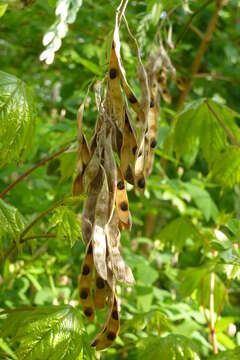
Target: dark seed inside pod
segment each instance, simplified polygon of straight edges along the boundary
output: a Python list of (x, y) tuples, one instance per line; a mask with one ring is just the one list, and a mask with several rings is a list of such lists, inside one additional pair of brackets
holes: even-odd
[(116, 78), (117, 74), (117, 70), (113, 68), (111, 69), (110, 70), (109, 75), (111, 79), (112, 79)]
[(103, 279), (99, 277), (99, 278), (96, 279), (96, 285), (98, 289), (103, 289), (105, 285), (104, 280)]
[(145, 179), (143, 178), (141, 179), (139, 179), (138, 182), (138, 187), (142, 189), (145, 187)]
[(89, 307), (84, 310), (84, 314), (88, 317), (90, 317), (93, 313), (93, 312), (92, 308)]
[(154, 106), (154, 101), (155, 100), (151, 99), (150, 104), (150, 108), (153, 108)]
[(93, 347), (95, 347), (97, 345), (98, 341), (96, 340), (92, 342), (91, 345)]
[(111, 332), (110, 331), (107, 335), (108, 340), (109, 340), (113, 341), (116, 337), (115, 333)]
[(88, 289), (82, 289), (80, 292), (80, 298), (83, 299), (87, 299), (89, 293)]
[(138, 102), (137, 101), (136, 97), (132, 94), (129, 96), (129, 99), (130, 103), (134, 104)]
[(118, 190), (123, 190), (125, 186), (124, 187), (124, 182), (125, 181), (121, 180), (117, 183), (117, 186)]
[(138, 155), (138, 157), (142, 156), (142, 151), (140, 151)]
[(128, 210), (128, 206), (127, 202), (123, 201), (120, 205), (121, 210), (123, 211), (127, 211)]
[(167, 94), (167, 89), (163, 89), (163, 94)]
[(137, 146), (134, 146), (132, 149), (133, 154), (135, 155), (135, 154), (137, 150)]
[(114, 310), (112, 313), (112, 318), (116, 320), (118, 320), (118, 314), (117, 310)]
[(92, 248), (92, 244), (90, 244), (88, 249), (87, 254), (92, 254), (93, 249)]
[(152, 140), (151, 144), (151, 148), (155, 148), (157, 144), (157, 141), (156, 140)]
[(84, 275), (88, 275), (90, 271), (89, 266), (88, 265), (84, 265), (83, 267), (82, 274)]

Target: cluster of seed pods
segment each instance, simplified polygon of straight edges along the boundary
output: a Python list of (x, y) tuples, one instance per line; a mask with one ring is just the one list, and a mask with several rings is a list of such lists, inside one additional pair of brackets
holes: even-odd
[[(120, 328), (118, 305), (115, 290), (116, 282), (134, 285), (135, 281), (130, 267), (125, 264), (121, 252), (120, 238), (122, 229), (130, 230), (132, 222), (126, 188), (127, 181), (140, 191), (144, 191), (147, 178), (152, 170), (154, 155), (154, 149), (157, 143), (157, 125), (159, 116), (158, 105), (159, 101), (158, 94), (151, 79), (151, 72), (147, 72), (142, 63), (137, 41), (128, 28), (124, 13), (127, 1), (117, 9), (114, 33), (111, 46), (107, 85), (103, 86), (104, 82), (98, 82), (95, 86), (95, 95), (98, 112), (96, 126), (89, 145), (83, 133), (82, 126), (84, 103), (80, 106), (78, 113), (78, 155), (77, 174), (73, 186), (73, 195), (80, 195), (83, 191), (87, 194), (82, 213), (82, 228), (83, 238), (86, 245), (86, 251), (79, 279), (79, 297), (85, 315), (90, 321), (94, 321), (95, 315), (95, 309), (108, 308), (105, 322), (102, 329), (93, 341), (91, 345), (101, 350), (111, 345), (117, 336)], [(127, 29), (136, 46), (138, 57), (138, 75), (142, 99), (138, 100), (127, 81), (126, 74), (121, 60), (119, 30), (122, 19), (126, 22)]]

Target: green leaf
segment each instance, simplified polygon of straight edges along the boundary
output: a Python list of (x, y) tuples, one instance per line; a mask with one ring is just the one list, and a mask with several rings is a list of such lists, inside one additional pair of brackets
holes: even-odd
[(188, 268), (188, 269), (181, 271), (179, 275), (179, 279), (181, 283), (180, 287), (180, 291), (181, 295), (183, 298), (191, 295), (195, 289), (197, 289), (199, 285), (202, 281), (206, 274), (207, 274), (208, 268)]
[(2, 4), (4, 5), (0, 5), (0, 18), (4, 15), (7, 9), (8, 5), (9, 4)]
[(215, 156), (211, 172), (211, 175), (214, 181), (220, 184), (224, 187), (233, 187), (235, 184), (240, 182), (240, 149), (235, 147), (228, 147), (225, 151), (220, 153)]
[(191, 196), (196, 205), (202, 212), (207, 222), (208, 221), (212, 218), (215, 222), (218, 214), (218, 210), (216, 205), (212, 199), (209, 193), (204, 189), (194, 184), (188, 183), (184, 183), (184, 186)]
[(175, 334), (171, 334), (163, 338), (151, 338), (142, 340), (139, 347), (138, 356), (138, 360), (154, 360), (159, 359), (159, 355), (161, 354), (161, 359), (168, 360), (200, 360), (196, 346), (192, 341), (185, 337), (180, 335)]
[(75, 51), (71, 51), (71, 54), (70, 52), (73, 61), (82, 65), (87, 69), (91, 71), (94, 74), (100, 76), (98, 75), (102, 75), (102, 71), (100, 67), (94, 63), (89, 60), (86, 59), (78, 55), (79, 54)]
[(8, 163), (12, 160), (23, 159), (33, 140), (34, 132), (34, 110), (33, 97), (31, 92), (24, 82), (14, 76), (1, 71), (0, 72), (0, 120), (1, 124), (0, 129), (0, 167)]
[(198, 242), (202, 240), (199, 234), (195, 228), (188, 219), (183, 217), (180, 217), (168, 223), (160, 232), (159, 235), (159, 239), (168, 245), (170, 244), (174, 245), (177, 249), (182, 249), (182, 248), (185, 244), (187, 240), (190, 240)]
[(12, 350), (6, 342), (1, 338), (0, 339), (0, 349), (2, 349), (6, 354), (10, 356), (11, 359), (18, 360), (16, 356)]
[[(202, 99), (189, 103), (185, 106), (184, 110), (177, 114), (172, 131), (166, 142), (167, 149), (169, 145), (168, 142), (170, 141), (172, 146), (171, 150), (175, 152), (178, 158), (180, 158), (192, 152), (192, 148), (196, 141), (199, 141), (199, 146), (203, 153), (203, 155), (211, 168), (213, 161), (220, 151), (225, 150), (229, 144), (227, 135), (214, 116), (210, 111), (206, 103), (206, 99)], [(235, 117), (239, 115), (229, 108), (212, 100), (208, 100), (212, 108), (219, 116), (227, 129), (238, 139), (240, 139), (240, 131), (235, 121)]]
[(16, 353), (19, 359), (30, 360), (56, 360), (54, 359), (68, 360), (77, 359), (82, 350), (87, 355), (86, 359), (92, 359), (91, 352), (87, 344), (87, 336), (82, 321), (81, 317), (78, 311), (70, 306), (50, 306), (35, 308), (18, 309), (9, 311), (7, 317), (3, 322), (3, 337), (10, 337), (13, 344), (17, 345)]
[(65, 206), (60, 206), (54, 210), (54, 212), (53, 216), (50, 221), (50, 226), (53, 227), (57, 226), (57, 237), (59, 240), (65, 238), (69, 240), (71, 247), (74, 245), (75, 241), (81, 237), (81, 230), (79, 221), (76, 215), (72, 210)]
[(77, 157), (77, 153), (75, 152), (68, 152), (64, 154), (60, 157), (61, 164), (60, 162), (60, 166), (61, 177), (60, 181), (62, 181), (66, 180), (73, 177), (74, 171), (76, 167)]
[(0, 239), (2, 238), (3, 239), (14, 240), (18, 243), (20, 235), (24, 228), (26, 224), (26, 222), (22, 214), (14, 207), (8, 204), (1, 199), (0, 200)]
[(239, 251), (233, 248), (231, 248), (227, 250), (220, 253), (219, 256), (220, 261), (226, 264), (239, 265), (240, 267), (240, 256)]

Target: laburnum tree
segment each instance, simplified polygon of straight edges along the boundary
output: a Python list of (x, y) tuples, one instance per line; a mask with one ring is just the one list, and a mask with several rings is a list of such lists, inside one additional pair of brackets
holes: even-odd
[(161, 0), (137, 1), (47, 0), (0, 0), (0, 359), (28, 360), (133, 359), (144, 360), (239, 359), (240, 343), (240, 255), (239, 251), (240, 231), (240, 129), (239, 110), (240, 56), (239, 39), (240, 31), (239, 0)]

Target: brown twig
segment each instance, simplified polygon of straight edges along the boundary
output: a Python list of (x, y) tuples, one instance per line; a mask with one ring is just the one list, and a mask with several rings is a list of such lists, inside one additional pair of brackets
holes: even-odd
[(194, 76), (199, 70), (202, 59), (207, 49), (209, 43), (212, 37), (214, 31), (217, 24), (219, 13), (224, 4), (223, 5), (223, 0), (217, 0), (215, 10), (212, 16), (208, 25), (207, 30), (195, 57), (194, 61), (193, 61), (190, 72), (191, 76), (188, 82), (186, 83), (185, 88), (182, 92), (179, 98), (177, 106), (177, 109), (181, 109), (191, 89), (192, 85), (193, 78)]
[(55, 158), (61, 154), (66, 151), (70, 148), (70, 145), (69, 145), (62, 148), (58, 151), (49, 156), (46, 157), (37, 163), (20, 176), (11, 184), (0, 194), (0, 198), (4, 198), (7, 193), (11, 190), (20, 182), (31, 173), (38, 168), (48, 162)]
[(228, 129), (220, 118), (214, 110), (210, 104), (208, 100), (205, 101), (208, 107), (208, 108), (212, 113), (215, 117), (219, 124), (223, 129), (226, 134), (233, 144), (240, 148), (240, 143), (232, 134)]

